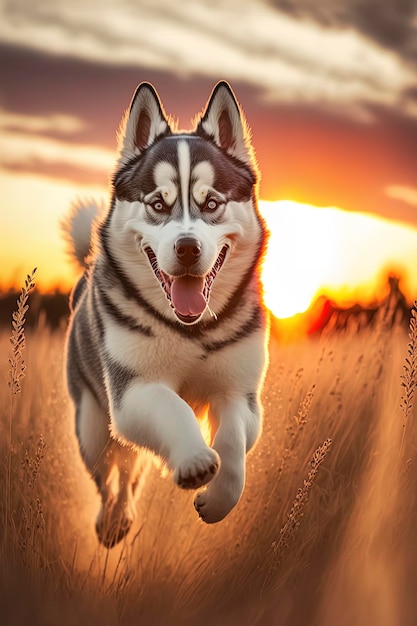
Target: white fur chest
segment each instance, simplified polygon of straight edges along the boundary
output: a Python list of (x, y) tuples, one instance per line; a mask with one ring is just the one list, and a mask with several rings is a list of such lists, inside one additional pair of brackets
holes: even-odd
[(179, 334), (169, 330), (153, 337), (149, 337), (121, 326), (116, 323), (111, 322), (106, 326), (105, 339), (105, 349), (107, 354), (125, 367), (136, 372), (142, 378), (146, 381), (158, 381), (165, 382), (174, 388), (178, 388), (189, 371), (193, 369), (204, 353), (199, 343), (185, 339)]
[(125, 367), (137, 373), (138, 377), (147, 382), (163, 382), (182, 396), (192, 404), (208, 401), (214, 395), (233, 392), (245, 393), (257, 387), (265, 358), (264, 334), (261, 330), (228, 347), (208, 354), (198, 339), (187, 339), (176, 332), (168, 329), (154, 337), (147, 337), (112, 322), (106, 326), (105, 339), (105, 350), (110, 357)]

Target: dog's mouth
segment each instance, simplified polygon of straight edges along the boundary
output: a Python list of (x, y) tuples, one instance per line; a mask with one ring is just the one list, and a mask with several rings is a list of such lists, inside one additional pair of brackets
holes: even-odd
[(194, 324), (201, 318), (208, 306), (212, 287), (216, 277), (223, 265), (229, 249), (229, 245), (224, 245), (219, 254), (211, 270), (203, 276), (197, 276), (190, 274), (186, 274), (179, 276), (172, 276), (168, 275), (161, 270), (158, 264), (156, 255), (149, 246), (144, 249), (154, 273), (163, 290), (165, 295), (177, 318), (184, 324)]

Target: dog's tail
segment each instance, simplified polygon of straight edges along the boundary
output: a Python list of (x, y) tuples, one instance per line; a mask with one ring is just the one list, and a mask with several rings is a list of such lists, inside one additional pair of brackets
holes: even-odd
[(60, 222), (61, 232), (64, 239), (67, 245), (67, 250), (70, 256), (81, 268), (86, 269), (89, 264), (89, 258), (93, 250), (94, 234), (97, 223), (104, 210), (103, 204), (92, 200), (83, 201), (78, 199), (71, 204), (69, 212)]

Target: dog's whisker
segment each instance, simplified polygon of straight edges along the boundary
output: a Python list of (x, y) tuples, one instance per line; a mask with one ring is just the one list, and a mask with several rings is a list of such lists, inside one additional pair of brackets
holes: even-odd
[(216, 320), (218, 319), (217, 314), (208, 306), (207, 305), (207, 309), (211, 317), (215, 319)]

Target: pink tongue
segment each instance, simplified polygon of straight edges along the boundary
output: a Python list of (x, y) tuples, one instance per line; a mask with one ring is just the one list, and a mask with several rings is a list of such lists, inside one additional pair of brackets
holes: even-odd
[(189, 316), (196, 316), (202, 314), (206, 307), (206, 302), (202, 292), (204, 287), (204, 278), (200, 277), (186, 276), (174, 279), (171, 285), (171, 300), (174, 307), (180, 315)]

